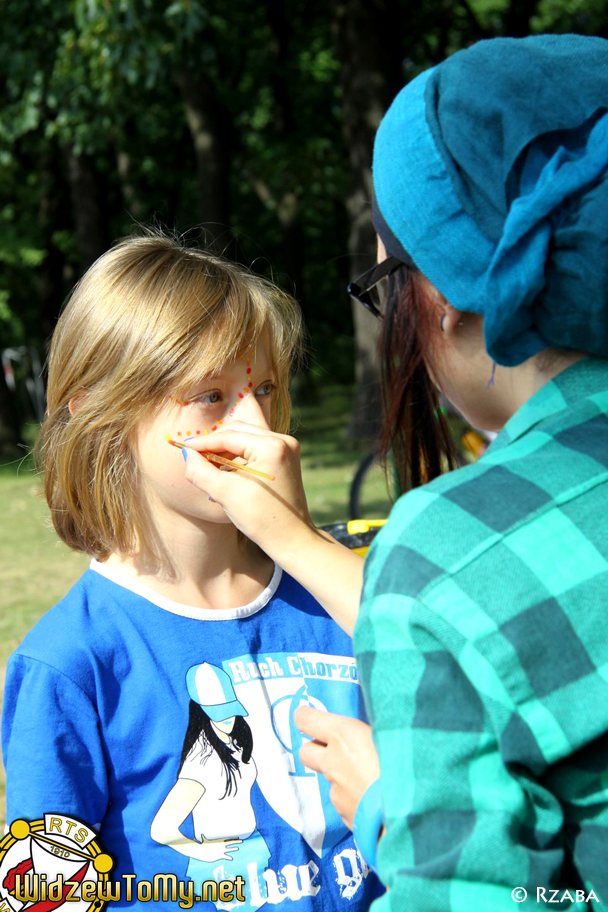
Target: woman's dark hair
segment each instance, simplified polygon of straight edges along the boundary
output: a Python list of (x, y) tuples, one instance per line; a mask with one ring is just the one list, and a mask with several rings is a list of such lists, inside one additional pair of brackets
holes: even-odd
[[(231, 794), (234, 786), (236, 791), (236, 771), (240, 777), (239, 762), (234, 756), (229, 746), (219, 738), (212, 725), (211, 720), (199, 704), (190, 699), (188, 725), (184, 740), (180, 762), (180, 770), (191, 750), (202, 734), (210, 750), (215, 750), (223, 765), (226, 776), (226, 788), (222, 799)], [(242, 751), (242, 761), (246, 763), (250, 762), (253, 746), (253, 740), (250, 727), (243, 717), (236, 716), (231, 738)], [(208, 756), (209, 750), (202, 755)]]
[(433, 308), (425, 290), (425, 280), (420, 271), (403, 266), (389, 276), (387, 305), (380, 338), (382, 390), (384, 413), (384, 421), (380, 447), (386, 465), (391, 452), (402, 492), (429, 482), (443, 472), (457, 467), (454, 446), (448, 424), (440, 408), (438, 394), (426, 366), (424, 353), (428, 353)]

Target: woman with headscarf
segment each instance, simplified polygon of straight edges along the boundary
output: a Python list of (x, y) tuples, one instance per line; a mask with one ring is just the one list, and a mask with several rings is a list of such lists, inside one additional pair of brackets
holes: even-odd
[[(363, 853), (389, 888), (373, 910), (500, 910), (550, 900), (558, 908), (578, 909), (608, 905), (608, 643), (606, 615), (608, 583), (608, 42), (593, 37), (550, 35), (480, 42), (417, 77), (398, 95), (379, 128), (374, 151), (374, 220), (379, 238), (379, 266), (356, 283), (355, 294), (367, 304), (388, 276), (388, 293), (379, 309), (383, 319), (386, 433), (404, 479), (416, 487), (398, 501), (368, 556), (354, 643), (378, 761), (361, 723), (300, 709), (297, 723), (315, 740), (302, 748), (302, 760), (332, 780), (332, 801), (351, 825)], [(346, 625), (357, 572), (346, 573), (347, 557), (311, 529), (298, 480), (295, 443), (236, 425), (199, 449), (225, 449), (278, 476), (274, 486), (220, 473), (197, 455), (188, 459), (187, 477), (219, 501), (236, 524), (310, 589)], [(435, 406), (438, 387), (475, 426), (501, 432), (476, 465), (440, 475), (446, 436)]]

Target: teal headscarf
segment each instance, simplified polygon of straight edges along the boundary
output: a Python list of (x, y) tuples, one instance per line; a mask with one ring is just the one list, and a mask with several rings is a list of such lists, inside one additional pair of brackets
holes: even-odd
[(515, 366), (549, 345), (608, 357), (608, 40), (575, 35), (547, 35), (518, 39), (492, 39), (455, 54), (413, 80), (397, 96), (380, 125), (375, 142), (373, 168), (377, 229), (390, 253), (403, 248), (455, 308), (484, 315), (486, 350), (498, 364)]

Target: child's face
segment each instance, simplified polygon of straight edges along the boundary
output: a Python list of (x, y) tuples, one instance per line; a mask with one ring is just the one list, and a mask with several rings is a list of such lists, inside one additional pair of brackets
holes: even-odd
[(272, 402), (277, 394), (275, 376), (271, 366), (267, 343), (263, 340), (258, 343), (256, 353), (227, 366), (214, 376), (204, 379), (180, 401), (169, 398), (164, 409), (139, 427), (135, 450), (144, 484), (144, 491), (155, 520), (170, 514), (174, 517), (192, 518), (218, 523), (230, 523), (220, 505), (209, 501), (207, 494), (194, 487), (185, 479), (185, 465), (181, 451), (167, 443), (167, 436), (181, 443), (212, 432), (219, 427), (227, 426), (233, 418), (261, 427), (270, 428)]

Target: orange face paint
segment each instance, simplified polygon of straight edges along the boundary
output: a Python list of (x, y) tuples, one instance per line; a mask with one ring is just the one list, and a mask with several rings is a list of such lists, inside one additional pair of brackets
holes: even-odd
[[(230, 409), (228, 413), (229, 417), (233, 416), (236, 408), (245, 397), (252, 390), (253, 386), (252, 382), (249, 378), (247, 385), (243, 387), (243, 391), (238, 393), (238, 398), (234, 404)], [(205, 435), (216, 430), (223, 424), (223, 420), (218, 420), (216, 424), (209, 429), (197, 429), (193, 432), (189, 430), (186, 433), (184, 441), (191, 439), (195, 436), (201, 434)], [(191, 404), (190, 400), (182, 401), (170, 395), (170, 400), (182, 406), (187, 406)], [(246, 374), (250, 375), (252, 371), (249, 356), (246, 359)], [(183, 437), (183, 431), (177, 431), (174, 436), (179, 437)], [(167, 440), (171, 440), (171, 435), (166, 435)]]

